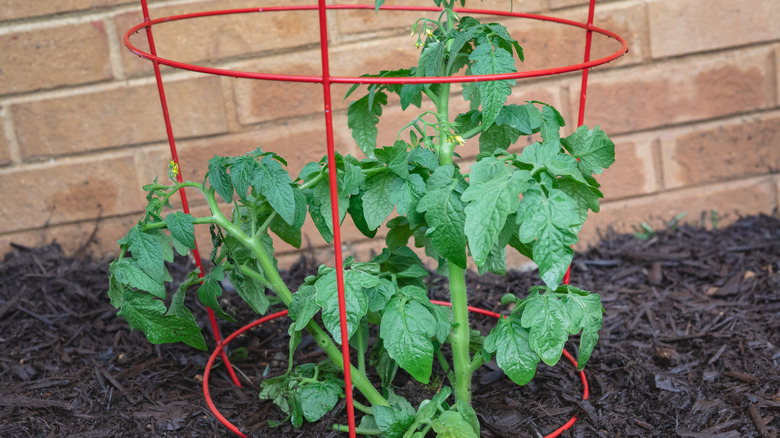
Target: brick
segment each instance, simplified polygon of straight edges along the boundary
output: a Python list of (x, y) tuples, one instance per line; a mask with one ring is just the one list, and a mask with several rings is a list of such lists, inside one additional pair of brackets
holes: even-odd
[(749, 0), (738, 2), (726, 0), (660, 0), (647, 3), (651, 43), (651, 53), (654, 58), (666, 57), (744, 45), (759, 42), (777, 40), (780, 36), (780, 29), (777, 19), (780, 14), (780, 2), (773, 0)]
[[(164, 140), (166, 136), (164, 123), (155, 85), (143, 85), (53, 99), (14, 104), (11, 109), (22, 157), (49, 156), (83, 152), (118, 146)], [(174, 135), (178, 138), (216, 134), (227, 130), (227, 125), (219, 80), (216, 76), (166, 83), (166, 93), (172, 121)]]
[[(236, 79), (232, 84), (238, 120), (241, 124), (251, 124), (315, 113), (324, 111), (323, 90), (321, 84), (309, 83), (253, 80), (247, 79)], [(320, 51), (306, 50), (266, 58), (237, 66), (238, 70), (278, 74), (320, 76), (321, 72)], [(334, 100), (340, 101), (343, 94), (334, 94)]]
[(663, 160), (667, 187), (679, 187), (771, 173), (775, 172), (780, 166), (780, 116), (774, 115), (735, 120), (726, 124), (718, 123), (663, 133), (662, 140)]
[[(182, 62), (195, 63), (212, 62), (217, 60), (261, 52), (272, 51), (311, 44), (319, 41), (317, 11), (294, 11), (236, 14), (169, 22), (153, 27), (155, 44), (159, 56)], [(220, 0), (152, 8), (150, 15), (155, 18), (201, 11), (257, 7), (257, 2), (243, 0)], [(122, 58), (125, 71), (130, 74), (151, 73), (152, 64), (123, 49)], [(129, 28), (143, 22), (140, 10), (123, 14), (115, 18), (117, 30), (123, 35)], [(145, 35), (140, 33), (130, 41), (140, 49), (148, 53)], [(263, 7), (290, 5), (288, 1), (271, 0), (263, 2)]]
[(718, 218), (719, 226), (726, 226), (736, 221), (739, 217), (761, 213), (770, 213), (777, 205), (773, 178), (761, 177), (714, 185), (689, 188), (604, 204), (598, 214), (591, 214), (583, 227), (576, 249), (583, 249), (598, 242), (600, 233), (605, 232), (609, 226), (619, 233), (629, 233), (634, 231), (633, 227), (645, 222), (655, 229), (662, 229), (676, 215), (685, 212), (686, 216), (682, 219), (683, 223), (701, 224), (701, 214), (706, 212), (708, 220), (711, 211), (716, 211)]
[(656, 178), (657, 169), (655, 168), (652, 150), (653, 146), (652, 138), (647, 137), (619, 139), (615, 142), (616, 162), (600, 175), (594, 175), (602, 186), (602, 191), (605, 196), (604, 202), (639, 195), (648, 194), (659, 190), (659, 183)]
[(17, 93), (33, 90), (105, 80), (113, 77), (109, 59), (109, 45), (103, 21), (61, 26), (0, 35), (0, 94)]
[(0, 11), (0, 21), (13, 19), (55, 14), (66, 12), (101, 9), (120, 4), (134, 3), (129, 0), (61, 0), (50, 2), (23, 0), (4, 0), (3, 7)]
[(126, 234), (129, 229), (137, 223), (138, 219), (137, 215), (112, 218), (93, 219), (75, 223), (41, 228), (33, 230), (0, 235), (0, 254), (5, 254), (12, 249), (11, 243), (32, 247), (42, 246), (55, 242), (59, 244), (66, 255), (75, 255), (80, 256), (91, 255), (97, 258), (112, 258), (118, 255), (119, 248), (117, 241)]
[[(420, 17), (436, 19), (439, 13), (426, 13), (406, 11), (382, 11), (377, 15), (373, 9), (367, 10), (348, 10), (340, 11), (335, 15), (339, 33), (350, 34), (392, 29), (410, 29), (415, 21)], [(466, 3), (467, 8), (503, 11), (511, 11), (509, 2), (502, 0), (485, 0), (478, 2), (473, 0)], [(518, 12), (537, 12), (543, 9), (544, 5), (542, 0), (526, 0), (514, 3), (513, 11)], [(417, 0), (390, 0), (385, 2), (385, 5), (400, 6), (432, 6), (431, 1)], [(367, 4), (367, 2), (355, 0), (337, 0), (335, 4)], [(482, 15), (480, 20), (499, 21), (491, 17)]]
[[(718, 54), (701, 59), (683, 60), (624, 71), (590, 75), (585, 123), (590, 126), (598, 124), (611, 135), (667, 125), (717, 117), (774, 106), (776, 101), (771, 53), (764, 50), (746, 50), (733, 55)], [(575, 85), (571, 94), (572, 106), (576, 107), (579, 94), (579, 85)]]
[[(524, 50), (525, 60), (518, 68), (522, 71), (527, 71), (567, 66), (581, 63), (584, 58), (585, 31), (578, 27), (533, 20), (513, 20), (509, 26), (510, 33), (517, 39)], [(616, 33), (627, 41), (629, 52), (619, 59), (599, 68), (600, 70), (638, 63), (644, 58), (644, 28), (645, 14), (642, 5), (634, 3), (607, 5), (598, 9), (594, 19), (594, 25)], [(618, 42), (595, 32), (592, 39), (591, 60), (596, 60), (616, 52), (621, 47)], [(571, 11), (566, 11), (554, 16), (581, 22), (587, 22), (587, 8), (579, 8)]]
[(142, 198), (136, 176), (133, 156), (121, 156), (119, 157), (98, 157), (80, 161), (60, 162), (32, 167), (7, 169), (0, 174), (0, 186), (7, 189), (0, 192), (0, 234), (18, 230), (27, 230), (52, 225), (93, 219), (99, 216), (114, 216), (140, 211), (142, 207)]

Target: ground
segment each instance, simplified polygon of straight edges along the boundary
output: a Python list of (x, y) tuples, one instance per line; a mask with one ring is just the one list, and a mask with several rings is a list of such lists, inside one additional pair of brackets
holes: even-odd
[[(606, 234), (599, 246), (575, 256), (571, 283), (601, 294), (606, 314), (598, 345), (585, 371), (590, 387), (589, 399), (582, 400), (583, 385), (571, 366), (564, 361), (552, 368), (540, 365), (536, 378), (526, 387), (516, 387), (493, 363), (474, 376), (474, 397), (484, 437), (543, 437), (575, 415), (579, 420), (562, 437), (776, 437), (780, 424), (780, 226), (776, 216), (747, 217), (726, 229), (708, 230), (687, 226), (642, 237)], [(116, 316), (107, 299), (107, 261), (64, 257), (55, 244), (41, 248), (17, 247), (0, 266), (0, 437), (176, 437), (233, 436), (212, 415), (204, 402), (201, 380), (208, 354), (182, 345), (153, 346)], [(282, 320), (266, 324), (235, 341), (231, 348), (246, 347), (247, 359), (235, 359), (244, 388), (228, 383), (224, 366), (215, 367), (209, 386), (215, 403), (226, 417), (252, 437), (339, 437), (328, 426), (347, 421), (343, 410), (327, 416), (323, 425), (308, 425), (300, 432), (287, 424), (273, 430), (266, 421), (285, 419), (273, 404), (256, 398), (262, 375), (277, 375), (286, 369), (287, 334)], [(505, 277), (468, 275), (471, 304), (500, 312), (499, 297), (510, 291), (522, 294), (536, 279), (536, 272), (513, 272)], [(226, 304), (245, 323), (256, 318), (228, 294)], [(319, 359), (322, 355), (313, 343), (305, 342), (295, 359)], [(299, 281), (313, 265), (304, 259), (286, 275), (292, 282)], [(431, 277), (432, 295), (442, 297), (445, 279)], [(473, 317), (474, 324), (487, 329), (492, 323), (488, 317)], [(181, 278), (187, 268), (184, 260), (170, 267)], [(225, 324), (221, 328), (226, 335), (240, 326)], [(398, 382), (401, 392), (410, 384), (402, 375)], [(576, 342), (568, 348), (575, 355)]]

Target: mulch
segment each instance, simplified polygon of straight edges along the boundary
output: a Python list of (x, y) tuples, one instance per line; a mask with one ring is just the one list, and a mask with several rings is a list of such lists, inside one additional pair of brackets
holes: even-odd
[[(640, 238), (607, 233), (598, 246), (575, 256), (572, 284), (601, 294), (606, 313), (599, 343), (586, 370), (591, 395), (583, 402), (580, 378), (564, 360), (554, 367), (540, 366), (535, 379), (525, 387), (514, 386), (493, 363), (483, 368), (474, 377), (474, 403), (480, 416), (483, 437), (543, 437), (577, 414), (578, 420), (562, 437), (693, 437), (698, 438), (777, 437), (780, 419), (780, 221), (774, 216), (746, 217), (726, 229), (707, 230), (687, 225)], [(64, 257), (56, 243), (42, 248), (20, 247), (6, 255), (0, 270), (0, 437), (233, 437), (210, 413), (203, 398), (201, 380), (208, 354), (182, 345), (151, 346), (139, 332), (132, 332), (107, 301), (107, 261)], [(251, 436), (274, 437), (345, 436), (328, 430), (330, 424), (347, 422), (344, 410), (325, 417), (325, 423), (294, 430), (287, 424), (274, 429), (266, 421), (285, 419), (273, 404), (256, 398), (262, 377), (281, 374), (287, 367), (287, 334), (282, 321), (272, 321), (237, 339), (230, 347), (244, 388), (232, 386), (222, 365), (214, 368), (210, 384), (213, 399), (223, 414)], [(504, 277), (469, 275), (470, 303), (495, 311), (501, 296), (509, 291), (521, 293), (538, 281), (536, 272), (513, 272)], [(245, 323), (256, 318), (227, 293), (224, 306)], [(295, 284), (314, 268), (304, 257), (286, 276)], [(296, 359), (321, 360), (322, 354), (311, 341), (304, 341)], [(432, 296), (444, 296), (446, 280), (434, 276), (430, 279)], [(190, 267), (186, 258), (170, 266), (174, 278), (183, 278)], [(492, 323), (488, 317), (474, 316), (474, 324), (486, 331)], [(412, 392), (403, 374), (398, 382), (400, 392)], [(223, 324), (225, 335), (239, 326)], [(576, 341), (568, 349), (576, 354)]]

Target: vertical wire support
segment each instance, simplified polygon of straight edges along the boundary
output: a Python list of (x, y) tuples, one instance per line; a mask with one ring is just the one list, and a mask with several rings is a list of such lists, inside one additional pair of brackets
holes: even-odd
[(335, 151), (332, 112), (331, 85), (329, 66), (329, 57), (327, 23), (327, 12), (325, 0), (319, 0), (320, 43), (322, 64), (322, 78), (327, 145), (329, 184), (332, 214), (334, 254), (337, 279), (337, 289), (339, 306), (340, 326), (347, 412), (350, 438), (355, 438), (356, 434), (351, 376), (350, 357), (346, 314), (345, 291), (340, 224), (340, 218), (338, 202), (337, 170), (335, 160)]
[[(176, 176), (177, 182), (182, 184), (183, 180), (181, 167), (178, 156), (170, 117), (159, 64), (157, 61), (152, 61), (168, 140), (171, 154), (172, 161), (178, 166), (179, 171)], [(141, 0), (142, 10), (145, 24), (147, 22), (146, 33), (149, 45), (150, 53), (155, 56), (157, 55), (151, 25), (148, 25), (151, 21), (148, 7), (147, 0)], [(224, 347), (221, 352), (221, 357), (234, 384), (240, 387), (242, 387), (225, 351)], [(209, 318), (213, 335), (218, 346), (221, 342), (221, 337), (214, 313), (210, 308), (207, 308)], [(200, 279), (204, 277), (202, 262), (196, 239), (195, 246), (192, 252), (196, 265), (199, 270), (198, 275)], [(182, 203), (182, 208), (184, 213), (189, 214), (190, 210), (184, 188), (182, 186), (179, 190)]]
[[(592, 42), (592, 28), (594, 23), (595, 7), (596, 0), (590, 0), (588, 17), (585, 43), (584, 62), (586, 63), (590, 61)], [(578, 114), (578, 120), (577, 127), (584, 125), (585, 106), (586, 100), (589, 67), (582, 70), (582, 76)], [(571, 264), (564, 275), (563, 284), (570, 284)]]

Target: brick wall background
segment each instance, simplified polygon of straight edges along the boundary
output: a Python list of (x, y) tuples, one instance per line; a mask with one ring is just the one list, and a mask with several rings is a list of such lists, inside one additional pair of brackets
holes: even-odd
[[(776, 209), (780, 187), (780, 0), (599, 0), (595, 25), (613, 30), (628, 40), (631, 52), (618, 61), (590, 72), (586, 124), (600, 124), (616, 142), (617, 162), (602, 178), (606, 196), (601, 213), (590, 217), (579, 245), (593, 243), (608, 225), (625, 232), (644, 221), (657, 228), (680, 212), (688, 212), (684, 220), (712, 226), (710, 211), (716, 211), (720, 226), (742, 216)], [(141, 186), (159, 175), (165, 178), (169, 152), (151, 64), (129, 53), (120, 42), (127, 28), (142, 21), (139, 1), (127, 0), (0, 0), (0, 255), (14, 242), (33, 246), (56, 240), (70, 253), (80, 250), (101, 256), (117, 250), (116, 242), (136, 220), (144, 202)], [(200, 181), (209, 158), (216, 154), (240, 154), (260, 146), (288, 157), (292, 174), (325, 153), (320, 85), (254, 82), (162, 68), (185, 178)], [(154, 28), (159, 54), (178, 60), (241, 70), (310, 74), (319, 74), (318, 30), (315, 12), (249, 14), (169, 23)], [(330, 12), (332, 74), (351, 75), (416, 65), (417, 52), (408, 29), (415, 13)], [(527, 20), (502, 20), (524, 47), (527, 61), (519, 67), (526, 70), (580, 63), (585, 34), (581, 29)], [(560, 109), (571, 127), (575, 124), (580, 78), (578, 73), (518, 82), (512, 100), (545, 100)], [(204, 10), (288, 4), (280, 0), (150, 0), (152, 17)], [(514, 9), (586, 21), (588, 0), (514, 0)], [(336, 98), (336, 147), (343, 153), (359, 153), (346, 126), (346, 104)], [(347, 251), (364, 257), (380, 243), (364, 240), (347, 219), (344, 235)], [(398, 127), (411, 117), (390, 106), (380, 126), (380, 140), (391, 141)], [(594, 38), (594, 57), (612, 52), (619, 46), (598, 34)], [(466, 6), (507, 10), (508, 0), (469, 1)], [(322, 256), (330, 252), (307, 222), (308, 239)], [(475, 140), (459, 151), (466, 165), (476, 154)], [(293, 247), (278, 248), (282, 265), (296, 258)], [(205, 213), (204, 203), (192, 192), (193, 213)], [(430, 0), (388, 0), (387, 4), (430, 4)], [(198, 230), (200, 243), (208, 247), (207, 230)], [(145, 37), (138, 33), (132, 40), (145, 49)], [(347, 87), (336, 87), (333, 96), (342, 96)]]

